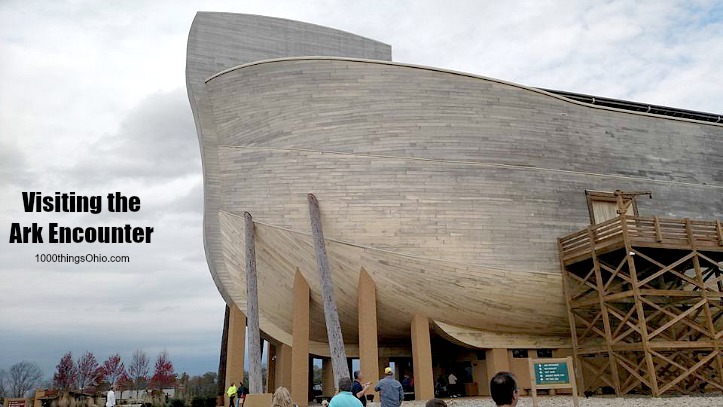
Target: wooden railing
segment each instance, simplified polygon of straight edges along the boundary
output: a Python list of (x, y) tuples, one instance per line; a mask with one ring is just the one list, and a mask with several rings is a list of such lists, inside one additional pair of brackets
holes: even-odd
[(685, 219), (668, 219), (656, 217), (646, 217), (620, 216), (592, 226), (559, 239), (563, 260), (589, 253), (593, 247), (597, 248), (624, 241), (626, 234), (632, 245), (659, 246), (678, 246), (702, 248), (715, 248), (723, 250), (723, 230), (720, 220), (712, 221), (705, 221)]

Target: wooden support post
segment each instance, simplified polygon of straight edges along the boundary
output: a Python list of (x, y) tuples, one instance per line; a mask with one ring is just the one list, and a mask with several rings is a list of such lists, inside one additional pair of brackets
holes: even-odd
[(721, 246), (723, 246), (723, 228), (721, 225), (721, 224), (720, 220), (716, 220), (716, 228), (718, 240), (718, 244)]
[[(246, 337), (246, 317), (235, 304), (229, 304), (229, 326), (226, 352), (227, 352), (224, 395), (226, 389), (234, 383), (237, 384), (243, 380), (244, 374), (245, 341)], [(225, 400), (224, 405), (228, 405), (228, 397), (224, 397)]]
[[(505, 371), (510, 371), (510, 364), (508, 352), (507, 348), (495, 348), (493, 349), (486, 350), (486, 361), (487, 377), (491, 380), (498, 372)], [(489, 382), (484, 384), (489, 390)]]
[(245, 228), (245, 250), (247, 289), (247, 300), (249, 347), (249, 394), (263, 393), (262, 379), (261, 374), (261, 343), (259, 323), (258, 298), (256, 267), (254, 233), (254, 224), (251, 214), (244, 212)]
[(605, 301), (605, 284), (602, 278), (599, 261), (597, 257), (592, 231), (588, 227), (591, 245), (591, 253), (595, 275), (600, 308), (603, 319), (605, 334), (605, 340), (608, 353), (610, 369), (614, 386), (615, 394), (620, 397), (620, 382), (617, 361), (612, 347), (613, 342), (610, 318)]
[(625, 255), (632, 282), (632, 288), (634, 296), (636, 309), (638, 316), (639, 327), (646, 365), (648, 373), (647, 377), (652, 391), (652, 395), (656, 397), (660, 395), (654, 361), (653, 362), (649, 339), (647, 322), (642, 303), (640, 289), (634, 259), (632, 255), (632, 247), (630, 243), (630, 238), (628, 230), (627, 223), (623, 221), (622, 227), (625, 250)]
[[(365, 381), (369, 381), (375, 384), (379, 381), (379, 365), (376, 304), (376, 291), (374, 282), (363, 267), (360, 272), (358, 288), (359, 342), (360, 371)], [(378, 401), (378, 393), (369, 393), (375, 395), (375, 401)]]
[[(564, 251), (563, 251), (561, 239), (558, 239), (558, 249), (560, 256), (560, 260), (562, 275), (563, 290), (565, 295), (571, 335), (572, 350), (573, 358), (576, 360), (574, 373), (578, 379), (579, 390), (583, 392), (585, 388), (579, 353), (579, 348), (575, 318), (572, 308), (572, 298), (571, 288), (569, 285), (569, 278), (568, 274), (571, 272), (567, 269), (564, 259)], [(590, 247), (594, 249), (594, 237), (592, 233), (592, 227), (587, 227), (590, 243)]]
[(334, 297), (334, 290), (325, 245), (324, 237), (322, 228), (319, 204), (316, 198), (313, 194), (308, 194), (308, 199), (312, 233), (314, 241), (318, 266), (321, 282), (326, 326), (334, 374), (334, 382), (338, 383), (341, 378), (346, 377), (350, 377), (346, 362), (346, 355), (343, 338)]
[(283, 386), (290, 390), (291, 386), (291, 371), (292, 350), (290, 346), (283, 344), (277, 344), (276, 347), (275, 357), (276, 357), (275, 363), (276, 367), (275, 377), (276, 379), (274, 388), (269, 388), (269, 391), (272, 391), (279, 387)]
[(654, 218), (654, 226), (656, 238), (656, 241), (660, 243), (661, 242), (663, 241), (659, 218), (660, 217), (656, 216)]
[(226, 386), (226, 371), (227, 357), (228, 337), (230, 313), (230, 308), (226, 304), (225, 309), (224, 321), (222, 335), (220, 353), (218, 375), (216, 394), (217, 397), (216, 406), (225, 406)]
[[(703, 312), (704, 310), (706, 321), (706, 328), (707, 326), (711, 338), (717, 338), (718, 329), (715, 324), (713, 313), (710, 308), (711, 306), (711, 300), (705, 287), (705, 281), (700, 264), (700, 260), (695, 242), (692, 238), (692, 230), (689, 222), (686, 222), (686, 228), (689, 239), (693, 244), (692, 248), (694, 252), (693, 261), (697, 282), (700, 288), (699, 292), (702, 298), (705, 302)], [(717, 373), (718, 380), (723, 382), (723, 357), (721, 354), (721, 347), (718, 340), (713, 340), (713, 347), (716, 354), (715, 368)]]
[(411, 324), (411, 336), (413, 360), (413, 366), (415, 397), (416, 400), (426, 400), (434, 398), (434, 382), (432, 368), (431, 346), (429, 328), (429, 321), (427, 317), (420, 314), (415, 314), (412, 319)]
[(299, 406), (304, 407), (308, 405), (309, 385), (311, 376), (309, 372), (311, 365), (309, 362), (309, 339), (310, 309), (309, 300), (310, 290), (307, 282), (299, 270), (297, 268), (294, 280), (293, 303), (294, 303), (293, 320), (293, 339), (291, 353), (291, 389), (292, 401)]

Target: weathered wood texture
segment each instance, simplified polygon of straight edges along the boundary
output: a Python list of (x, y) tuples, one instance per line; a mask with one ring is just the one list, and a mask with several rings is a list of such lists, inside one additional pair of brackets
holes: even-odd
[[(535, 310), (561, 302), (562, 287), (535, 293), (532, 272), (559, 273), (556, 238), (588, 224), (585, 190), (652, 190), (656, 199), (640, 201), (640, 212), (693, 217), (723, 213), (720, 195), (723, 187), (715, 170), (701, 162), (723, 164), (723, 157), (712, 152), (723, 148), (723, 127), (578, 105), (535, 90), (487, 79), (394, 64), (341, 60), (311, 59), (280, 61), (249, 66), (225, 73), (208, 82), (221, 141), (219, 159), (225, 164), (220, 178), (228, 191), (224, 204), (232, 214), (236, 208), (253, 208), (259, 222), (309, 234), (304, 203), (305, 194), (312, 189), (328, 206), (323, 215), (327, 237), (355, 246), (374, 248), (425, 261), (434, 260), (522, 275), (513, 283), (517, 291), (528, 285), (534, 294), (523, 305), (541, 299)], [(460, 313), (440, 321), (493, 332), (483, 307), (472, 323)], [(356, 307), (339, 303), (344, 336), (355, 337), (354, 321), (343, 316), (354, 313)], [(399, 337), (409, 329), (398, 322), (380, 323), (380, 337)], [(380, 315), (410, 315), (380, 292)], [(564, 308), (546, 308), (560, 311), (558, 322), (538, 333), (566, 332)], [(516, 327), (495, 327), (498, 334), (528, 333), (528, 321)], [(470, 282), (500, 286), (488, 275), (465, 274)], [(661, 159), (641, 162), (638, 156), (652, 148)], [(324, 331), (312, 304), (312, 332)], [(408, 280), (414, 291), (421, 274), (417, 271)], [(252, 192), (243, 186), (253, 184), (265, 186)], [(464, 298), (453, 287), (448, 298)], [(654, 150), (659, 143), (669, 144), (670, 149)], [(369, 273), (381, 288), (380, 274)], [(357, 274), (354, 270), (343, 279), (350, 280)], [(390, 267), (384, 273), (392, 275), (398, 272)]]
[(310, 221), (316, 256), (317, 266), (322, 287), (322, 294), (328, 343), (329, 343), (334, 375), (334, 384), (339, 383), (340, 379), (345, 377), (349, 378), (350, 374), (347, 365), (347, 358), (334, 295), (334, 287), (331, 275), (325, 244), (319, 204), (316, 198), (313, 194), (308, 194), (307, 198), (309, 206), (309, 211)]
[[(466, 338), (479, 344), (491, 337), (525, 340), (545, 347), (544, 336), (557, 345), (568, 333), (556, 239), (586, 226), (589, 218), (584, 190), (651, 190), (655, 199), (639, 201), (640, 214), (697, 219), (723, 218), (723, 182), (719, 168), (723, 168), (723, 126), (586, 105), (530, 88), (478, 76), (388, 62), (309, 57), (261, 62), (230, 70), (198, 85), (205, 104), (195, 112), (202, 137), (206, 183), (206, 244), (214, 278), (224, 295), (245, 306), (245, 281), (237, 275), (242, 269), (229, 242), (237, 245), (235, 217), (245, 210), (253, 212), (257, 223), (260, 279), (267, 269), (274, 282), (259, 280), (262, 330), (285, 343), (291, 343), (291, 289), (296, 266), (311, 284), (311, 348), (326, 341), (320, 288), (312, 277), (314, 253), (304, 196), (312, 190), (325, 205), (322, 215), (343, 337), (358, 337), (356, 285), (360, 268), (364, 267), (377, 285), (380, 345), (407, 336), (413, 309), (445, 325), (467, 327)], [(191, 57), (191, 49), (216, 46), (199, 40), (207, 28), (193, 31), (189, 40), (189, 60), (211, 60), (208, 50)]]
[[(207, 78), (223, 70), (242, 64), (274, 58), (311, 55), (341, 56), (381, 60), (391, 60), (391, 47), (383, 43), (331, 28), (278, 18), (228, 13), (198, 12), (193, 21), (187, 42), (186, 76), (188, 94), (195, 121), (202, 156), (204, 176), (204, 242), (211, 274), (221, 294), (228, 304), (232, 301), (229, 292), (235, 290), (230, 281), (214, 270), (221, 258), (218, 214), (227, 191), (223, 190), (220, 181), (220, 170), (222, 165), (218, 160), (218, 139), (209, 99), (204, 83)], [(237, 304), (245, 309), (245, 301)], [(243, 299), (235, 296), (239, 302)]]
[(254, 224), (251, 214), (244, 212), (245, 236), (244, 242), (245, 250), (245, 267), (247, 286), (247, 306), (248, 328), (249, 358), (249, 394), (263, 393), (261, 365), (261, 343), (259, 321), (257, 278), (256, 259), (254, 239)]

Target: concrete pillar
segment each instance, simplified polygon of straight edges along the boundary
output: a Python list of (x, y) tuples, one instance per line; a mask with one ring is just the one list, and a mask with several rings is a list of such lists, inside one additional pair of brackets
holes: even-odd
[(310, 367), (309, 360), (309, 286), (301, 273), (297, 268), (294, 283), (293, 301), (294, 305), (293, 324), (293, 338), (291, 356), (291, 394), (293, 403), (303, 407), (308, 406), (309, 392), (309, 371)]
[(266, 385), (266, 393), (273, 393), (278, 386), (276, 382), (277, 381), (276, 376), (277, 367), (276, 366), (276, 345), (271, 343), (270, 341), (266, 341), (265, 350), (267, 357)]
[(292, 360), (292, 349), (290, 346), (283, 344), (278, 344), (275, 348), (275, 358), (276, 356), (275, 364), (276, 368), (275, 377), (276, 379), (274, 388), (272, 392), (277, 388), (282, 386), (287, 388), (291, 388), (292, 376), (291, 362)]
[[(490, 381), (499, 371), (510, 371), (510, 364), (508, 350), (504, 348), (496, 348), (492, 349), (486, 350), (486, 359), (487, 375)], [(489, 393), (489, 382), (483, 384)]]
[[(359, 340), (360, 370), (364, 380), (376, 384), (379, 380), (380, 376), (377, 327), (376, 298), (376, 294), (375, 283), (363, 267), (360, 273), (358, 288)], [(370, 393), (375, 395), (375, 401), (379, 401), (379, 397), (378, 393)]]
[[(234, 383), (238, 384), (238, 382), (243, 381), (244, 369), (245, 344), (246, 324), (246, 317), (235, 304), (230, 304), (229, 325), (227, 351), (227, 361), (225, 383), (224, 391)], [(228, 397), (224, 397), (224, 405), (228, 407), (229, 401)]]
[(322, 396), (331, 396), (335, 395), (336, 384), (334, 382), (334, 374), (332, 360), (331, 358), (322, 358)]
[(434, 382), (432, 370), (431, 343), (429, 329), (429, 321), (426, 316), (419, 314), (415, 314), (411, 323), (411, 336), (413, 363), (415, 398), (417, 400), (428, 400), (434, 398)]

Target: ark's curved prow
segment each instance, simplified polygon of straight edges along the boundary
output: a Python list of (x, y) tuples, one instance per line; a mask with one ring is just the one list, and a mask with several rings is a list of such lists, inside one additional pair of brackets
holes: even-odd
[[(343, 31), (307, 23), (265, 16), (215, 12), (198, 12), (193, 21), (188, 38), (186, 68), (187, 91), (194, 117), (201, 150), (204, 175), (204, 244), (211, 273), (220, 292), (226, 301), (230, 300), (225, 288), (217, 279), (215, 259), (220, 258), (220, 253), (210, 253), (220, 247), (217, 217), (208, 214), (218, 214), (220, 197), (218, 174), (217, 142), (211, 110), (204, 85), (205, 80), (216, 73), (235, 66), (257, 61), (276, 58), (302, 56), (332, 56), (391, 61), (391, 47), (383, 43)], [(208, 223), (215, 223), (212, 228)]]

